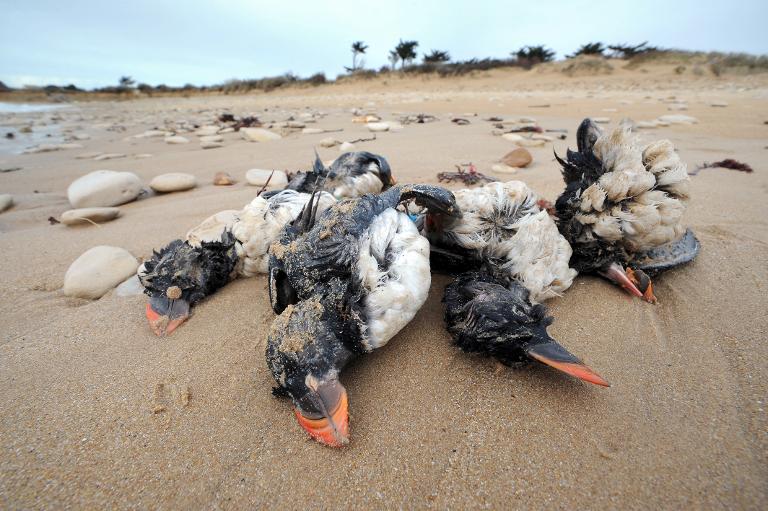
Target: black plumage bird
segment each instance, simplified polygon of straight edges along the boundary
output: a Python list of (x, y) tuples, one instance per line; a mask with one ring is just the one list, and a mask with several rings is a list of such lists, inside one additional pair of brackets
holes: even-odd
[(536, 360), (575, 377), (602, 386), (610, 386), (604, 379), (549, 336), (546, 329), (552, 322), (544, 305), (531, 303), (528, 290), (518, 281), (508, 282), (483, 271), (472, 271), (461, 274), (446, 287), (443, 298), (447, 328), (457, 346), (466, 352), (477, 353), (493, 357), (506, 365), (517, 365)]
[(447, 215), (459, 215), (453, 194), (441, 188), (427, 185), (394, 186), (380, 195), (369, 195), (336, 203), (318, 218), (310, 202), (300, 216), (270, 248), (269, 291), (271, 304), (278, 317), (270, 329), (266, 353), (267, 363), (277, 384), (276, 393), (291, 397), (299, 423), (313, 438), (326, 445), (339, 446), (348, 442), (348, 407), (346, 391), (337, 378), (339, 373), (350, 359), (383, 346), (411, 320), (426, 300), (431, 282), (428, 241), (422, 236), (408, 215), (396, 209), (398, 204), (412, 199), (429, 210)]
[(700, 250), (700, 244), (690, 229), (683, 227), (682, 218), (689, 196), (689, 179), (685, 165), (678, 157), (671, 142), (665, 140), (654, 142), (642, 148), (638, 146), (636, 138), (627, 127), (620, 127), (605, 135), (590, 119), (584, 119), (577, 131), (578, 152), (568, 150), (565, 161), (555, 155), (561, 166), (566, 188), (556, 202), (557, 226), (574, 251), (569, 265), (581, 273), (596, 273), (611, 280), (636, 296), (656, 302), (649, 276), (693, 260)]
[(378, 193), (386, 190), (395, 184), (390, 167), (386, 159), (382, 156), (363, 151), (364, 152), (350, 152), (342, 154), (328, 167), (324, 165), (317, 154), (312, 170), (306, 172), (302, 171), (295, 173), (286, 188), (307, 193), (320, 189), (330, 192), (338, 199), (360, 197), (367, 193)]

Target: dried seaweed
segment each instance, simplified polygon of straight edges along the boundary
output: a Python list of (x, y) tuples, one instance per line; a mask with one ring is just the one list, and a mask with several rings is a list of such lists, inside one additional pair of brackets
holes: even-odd
[(730, 158), (719, 161), (710, 163), (706, 162), (696, 167), (694, 171), (689, 173), (689, 175), (697, 175), (702, 169), (709, 168), (725, 168), (750, 173), (754, 170), (747, 164)]
[[(446, 182), (461, 181), (467, 185), (474, 185), (481, 181), (493, 182), (498, 180), (496, 179), (485, 175), (477, 171), (476, 167), (472, 163), (466, 164), (456, 165), (457, 172), (441, 172), (437, 174), (438, 182)], [(465, 171), (464, 167), (468, 167)]]

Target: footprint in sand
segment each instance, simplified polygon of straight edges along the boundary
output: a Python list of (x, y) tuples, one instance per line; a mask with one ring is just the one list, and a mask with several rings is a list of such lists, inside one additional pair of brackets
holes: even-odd
[(192, 396), (190, 388), (188, 385), (171, 382), (160, 382), (155, 385), (150, 405), (150, 410), (153, 416), (159, 419), (164, 427), (168, 427), (171, 421), (171, 417), (179, 413), (189, 406), (191, 401)]

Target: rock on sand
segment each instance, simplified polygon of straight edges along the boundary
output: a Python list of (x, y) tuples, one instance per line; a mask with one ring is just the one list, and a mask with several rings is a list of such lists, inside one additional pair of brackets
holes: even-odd
[(165, 137), (164, 141), (169, 144), (185, 144), (190, 143), (188, 139), (182, 136), (176, 135), (173, 136)]
[(280, 188), (286, 187), (288, 183), (287, 175), (283, 171), (275, 170), (271, 180), (269, 178), (273, 171), (260, 169), (251, 169), (246, 172), (246, 180), (250, 185), (259, 186), (264, 186), (268, 179), (269, 179), (269, 189)]
[(232, 176), (225, 172), (217, 172), (213, 179), (213, 184), (217, 186), (227, 186), (232, 185), (236, 182)]
[(389, 124), (384, 122), (371, 122), (366, 124), (369, 131), (374, 132), (384, 132), (389, 130), (390, 128)]
[(499, 162), (509, 167), (513, 167), (520, 168), (525, 167), (531, 163), (533, 158), (529, 151), (523, 148), (518, 148), (506, 154)]
[(96, 222), (96, 223), (109, 221), (118, 217), (120, 213), (119, 208), (113, 207), (96, 207), (92, 208), (85, 208), (68, 210), (62, 213), (60, 221), (66, 225), (72, 225)]
[(152, 179), (149, 185), (155, 192), (165, 193), (188, 190), (197, 186), (197, 182), (195, 176), (185, 173), (165, 173), (167, 174), (162, 174)]
[(129, 202), (136, 199), (142, 190), (142, 183), (136, 174), (129, 172), (119, 172), (107, 170), (97, 170), (77, 179), (68, 187), (67, 196), (72, 206), (76, 208), (95, 207), (104, 207), (115, 206)]
[(264, 142), (268, 141), (282, 139), (281, 135), (278, 134), (263, 128), (241, 128), (240, 132), (243, 138), (249, 141), (254, 142)]
[(13, 205), (13, 199), (11, 195), (9, 194), (0, 194), (0, 212), (2, 212), (9, 208)]
[(64, 294), (68, 296), (91, 299), (97, 299), (135, 273), (139, 264), (136, 258), (123, 248), (109, 246), (97, 246), (86, 251), (71, 264), (64, 277)]

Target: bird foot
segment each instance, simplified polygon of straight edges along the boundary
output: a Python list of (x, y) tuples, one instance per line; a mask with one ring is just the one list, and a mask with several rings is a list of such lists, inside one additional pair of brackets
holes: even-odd
[(636, 285), (643, 295), (643, 299), (652, 304), (658, 303), (658, 301), (653, 291), (653, 285), (649, 276), (641, 270), (633, 270), (630, 266), (626, 270), (627, 277)]

